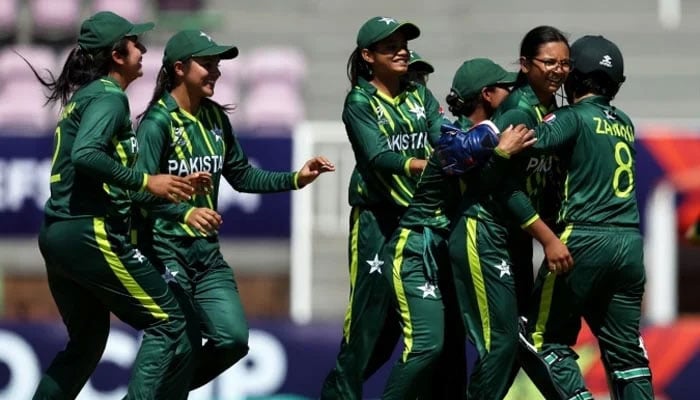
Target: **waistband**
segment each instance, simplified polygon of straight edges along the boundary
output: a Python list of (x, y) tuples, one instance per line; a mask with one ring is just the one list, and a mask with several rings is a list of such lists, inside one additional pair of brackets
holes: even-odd
[(580, 223), (573, 222), (565, 225), (560, 233), (567, 231), (573, 230), (577, 231), (596, 232), (611, 233), (615, 232), (634, 233), (641, 233), (640, 230), (639, 225), (633, 224), (629, 225), (609, 224), (602, 224)]

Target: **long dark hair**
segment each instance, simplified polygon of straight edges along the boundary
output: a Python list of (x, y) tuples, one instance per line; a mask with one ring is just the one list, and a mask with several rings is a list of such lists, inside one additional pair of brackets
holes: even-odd
[(353, 88), (358, 84), (359, 76), (367, 80), (371, 80), (372, 76), (372, 70), (369, 64), (363, 59), (362, 54), (362, 48), (358, 47), (352, 52), (349, 58), (347, 64), (347, 75)]
[[(176, 87), (176, 76), (174, 68), (174, 64), (163, 64), (160, 69), (156, 79), (156, 85), (152, 97), (144, 111), (137, 116), (137, 121), (140, 123), (148, 112), (163, 96), (166, 92), (170, 92)], [(232, 104), (227, 104), (223, 105), (209, 98), (202, 99), (202, 104), (210, 103), (224, 112), (229, 113), (233, 112), (236, 108), (236, 106)], [(192, 58), (182, 61), (184, 66), (192, 62)]]
[[(520, 59), (524, 58), (528, 60), (537, 57), (540, 46), (547, 43), (556, 42), (563, 42), (569, 49), (569, 44), (568, 39), (564, 33), (555, 27), (545, 25), (532, 28), (522, 39), (520, 47)], [(521, 86), (527, 83), (527, 77), (521, 70), (517, 77), (516, 86)]]
[(122, 56), (128, 55), (128, 43), (131, 38), (123, 38), (110, 48), (103, 48), (89, 51), (79, 47), (73, 48), (67, 57), (61, 72), (57, 78), (47, 68), (48, 78), (43, 78), (31, 63), (21, 56), (31, 69), (38, 81), (45, 87), (49, 89), (49, 93), (46, 97), (45, 106), (58, 101), (64, 107), (73, 93), (85, 85), (108, 74), (112, 66), (112, 52), (115, 51)]

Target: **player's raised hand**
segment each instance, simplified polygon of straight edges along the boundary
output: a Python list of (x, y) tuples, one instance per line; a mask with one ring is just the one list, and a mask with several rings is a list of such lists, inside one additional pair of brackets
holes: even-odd
[(200, 208), (196, 208), (189, 213), (186, 220), (186, 223), (193, 228), (206, 235), (217, 230), (223, 221), (221, 216), (215, 211), (208, 208), (202, 207)]
[(149, 175), (147, 181), (146, 190), (156, 196), (168, 199), (173, 202), (177, 203), (183, 200), (189, 200), (194, 192), (194, 188), (189, 183), (186, 179), (178, 176), (167, 174), (160, 174), (156, 175)]
[(301, 169), (297, 172), (297, 184), (300, 189), (313, 181), (322, 173), (335, 171), (335, 165), (323, 156), (317, 156), (308, 160)]
[(532, 146), (538, 139), (534, 136), (534, 131), (530, 130), (523, 123), (516, 126), (511, 125), (500, 134), (499, 143), (496, 147), (502, 153), (509, 155), (513, 155), (518, 153), (528, 147)]

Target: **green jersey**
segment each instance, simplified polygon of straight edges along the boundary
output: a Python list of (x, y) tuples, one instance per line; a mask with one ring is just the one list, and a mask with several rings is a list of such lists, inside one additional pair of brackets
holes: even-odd
[[(514, 163), (510, 180), (503, 188), (520, 188), (527, 196), (515, 197), (507, 196), (507, 202), (513, 206), (509, 208), (516, 221), (521, 227), (529, 225), (538, 215), (546, 222), (551, 225), (556, 221), (561, 202), (559, 184), (562, 180), (562, 174), (557, 156), (553, 154), (534, 153), (525, 151), (513, 157)], [(528, 84), (515, 89), (499, 107), (491, 119), (501, 131), (510, 125), (525, 124), (528, 128), (533, 129), (541, 123), (546, 114), (556, 109), (556, 102), (548, 108), (541, 104), (537, 96)]]
[[(483, 200), (502, 183), (510, 164), (508, 160), (496, 153), (483, 167), (470, 171), (459, 177), (446, 176), (443, 172), (437, 155), (433, 153), (429, 159), (417, 185), (412, 201), (400, 220), (400, 225), (407, 228), (430, 227), (435, 229), (448, 231), (452, 228), (452, 224), (459, 215), (458, 211), (466, 208), (478, 213), (478, 208), (471, 208)], [(452, 124), (465, 131), (471, 128), (473, 123), (467, 118), (462, 118)]]
[(546, 117), (545, 122), (536, 128), (537, 141), (533, 150), (556, 151), (559, 155), (562, 167), (566, 175), (563, 188), (563, 202), (559, 217), (562, 223), (627, 226), (637, 227), (640, 223), (635, 191), (635, 134), (634, 127), (629, 117), (621, 111), (611, 106), (607, 98), (600, 96), (593, 96), (586, 98), (571, 106), (563, 108)]
[[(175, 99), (167, 92), (154, 106), (149, 109), (138, 127), (138, 139), (141, 146), (141, 152), (137, 165), (138, 169), (151, 173), (165, 173), (184, 177), (194, 172), (205, 171), (212, 173), (213, 190), (210, 194), (193, 196), (188, 202), (169, 206), (172, 215), (180, 215), (176, 220), (168, 218), (155, 218), (153, 227), (155, 235), (197, 237), (206, 235), (192, 229), (185, 223), (186, 214), (196, 207), (205, 207), (216, 210), (219, 187), (223, 176), (237, 191), (258, 193), (288, 191), (297, 188), (295, 173), (265, 171), (252, 166), (234, 134), (227, 115), (219, 106), (206, 99), (202, 102), (196, 116), (178, 107)], [(153, 213), (150, 217), (158, 217), (164, 214)]]
[(440, 230), (449, 230), (451, 218), (459, 201), (459, 182), (458, 178), (446, 176), (443, 172), (437, 156), (434, 152), (429, 159), (417, 185), (411, 202), (400, 220), (400, 226), (408, 228), (417, 228), (428, 227)]
[(397, 209), (403, 209), (409, 205), (419, 177), (412, 176), (409, 170), (410, 160), (414, 158), (427, 159), (440, 134), (440, 126), (443, 120), (437, 101), (429, 90), (420, 84), (408, 83), (404, 91), (393, 99), (379, 92), (372, 84), (360, 77), (358, 85), (349, 92), (345, 100), (342, 118), (355, 155), (356, 164), (350, 180), (349, 193), (349, 202), (351, 206), (393, 206)]
[(51, 218), (62, 219), (101, 217), (126, 222), (130, 213), (131, 201), (129, 192), (144, 189), (148, 180), (146, 175), (131, 168), (135, 163), (139, 148), (130, 120), (130, 112), (127, 97), (117, 82), (105, 76), (90, 83), (76, 91), (63, 109), (55, 133), (50, 182), (51, 194), (45, 206), (45, 214)]

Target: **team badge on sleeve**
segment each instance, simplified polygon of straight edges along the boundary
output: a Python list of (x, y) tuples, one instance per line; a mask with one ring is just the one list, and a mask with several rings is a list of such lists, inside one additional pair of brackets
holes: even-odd
[(552, 113), (548, 113), (543, 119), (543, 122), (547, 123), (551, 123), (552, 122), (556, 119), (556, 115)]

